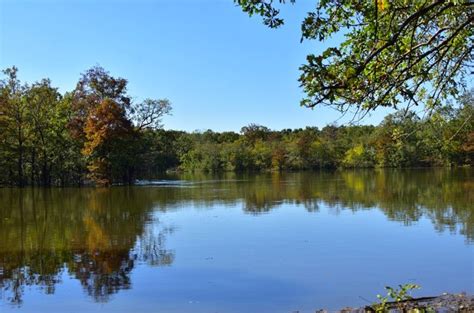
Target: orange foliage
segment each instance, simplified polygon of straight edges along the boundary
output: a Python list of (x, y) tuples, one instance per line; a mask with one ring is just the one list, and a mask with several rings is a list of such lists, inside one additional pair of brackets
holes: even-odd
[(126, 117), (124, 109), (119, 106), (116, 102), (110, 99), (106, 99), (101, 102), (99, 106), (91, 111), (86, 120), (84, 131), (86, 139), (82, 153), (89, 158), (88, 168), (90, 173), (89, 177), (99, 185), (110, 185), (112, 181), (111, 172), (111, 154), (120, 147), (120, 143), (124, 140), (130, 137), (133, 132), (133, 128), (131, 123)]

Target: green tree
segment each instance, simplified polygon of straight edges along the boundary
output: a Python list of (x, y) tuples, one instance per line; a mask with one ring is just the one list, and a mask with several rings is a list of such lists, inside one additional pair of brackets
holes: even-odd
[(417, 132), (419, 129), (419, 122), (418, 118), (413, 112), (405, 113), (403, 110), (394, 114), (388, 115), (381, 124), (378, 131), (376, 143), (377, 155), (377, 161), (379, 165), (390, 167), (403, 167), (416, 165), (416, 153), (418, 152), (417, 147), (419, 143), (417, 140)]
[(254, 144), (251, 150), (251, 154), (254, 168), (260, 170), (266, 170), (271, 169), (272, 165), (272, 156), (273, 152), (270, 143), (262, 140), (257, 140)]
[(248, 142), (253, 145), (254, 144), (260, 139), (261, 140), (265, 140), (269, 137), (270, 133), (270, 129), (264, 126), (256, 124), (250, 124), (241, 128), (241, 133)]
[(22, 186), (27, 183), (25, 175), (25, 164), (27, 147), (29, 138), (30, 122), (28, 119), (28, 107), (25, 98), (25, 91), (29, 88), (25, 85), (22, 85), (17, 76), (18, 69), (15, 67), (5, 69), (3, 72), (7, 77), (0, 82), (1, 93), (0, 122), (4, 130), (2, 133), (2, 145), (4, 150), (3, 157), (7, 160), (5, 169), (9, 172), (8, 177), (9, 182)]
[(225, 168), (228, 170), (239, 172), (253, 170), (254, 166), (251, 153), (251, 149), (242, 138), (238, 139), (238, 140), (225, 144), (222, 151), (224, 162), (226, 163)]
[(53, 88), (49, 80), (45, 79), (32, 85), (27, 91), (25, 100), (28, 105), (28, 117), (31, 122), (32, 132), (31, 136), (32, 142), (37, 143), (31, 147), (31, 182), (38, 181), (43, 185), (51, 185), (51, 173), (56, 157), (63, 152), (58, 146), (59, 136), (63, 135), (61, 131), (65, 125), (65, 120), (59, 121), (58, 119), (61, 114), (60, 110), (61, 95), (56, 88)]
[[(381, 106), (397, 108), (402, 104), (409, 106), (422, 103), (429, 107), (441, 105), (443, 99), (458, 93), (466, 83), (465, 79), (471, 75), (474, 59), (474, 2), (467, 0), (435, 0), (431, 1), (417, 0), (413, 1), (399, 0), (347, 1), (321, 0), (316, 2), (315, 10), (308, 13), (301, 26), (302, 32), (302, 40), (317, 40), (324, 42), (338, 33), (344, 38), (337, 46), (328, 48), (319, 55), (311, 54), (307, 56), (307, 63), (300, 67), (302, 73), (299, 80), (307, 96), (301, 102), (302, 106), (313, 107), (321, 104), (331, 106), (345, 112), (352, 107), (358, 112), (364, 113)], [(295, 1), (275, 0), (234, 0), (245, 12), (262, 16), (266, 25), (274, 28), (282, 25), (284, 20), (279, 17), (278, 4)]]

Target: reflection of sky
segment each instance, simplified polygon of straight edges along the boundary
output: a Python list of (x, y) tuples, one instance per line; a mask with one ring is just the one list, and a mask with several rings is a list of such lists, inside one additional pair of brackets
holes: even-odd
[(111, 302), (98, 304), (85, 295), (78, 281), (63, 275), (63, 284), (57, 286), (54, 296), (46, 296), (32, 288), (24, 297), (24, 304), (18, 312), (53, 312), (60, 307), (63, 312), (289, 312), (297, 310), (308, 313), (323, 307), (333, 309), (348, 305), (366, 305), (360, 297), (373, 301), (376, 294), (384, 291), (384, 286), (413, 282), (423, 287), (416, 295), (433, 295), (445, 292), (474, 292), (473, 279), (473, 246), (466, 244), (465, 238), (458, 233), (436, 232), (430, 220), (424, 217), (408, 226), (390, 220), (378, 209), (354, 212), (343, 210), (336, 212), (320, 201), (320, 212), (310, 213), (301, 205), (281, 204), (269, 213), (257, 215), (245, 214), (240, 203), (232, 207), (215, 204), (208, 210), (197, 209), (191, 205), (169, 212), (155, 212), (147, 232), (158, 234), (163, 225), (173, 230), (166, 238), (166, 247), (174, 251), (175, 258), (171, 266), (151, 267), (142, 262), (132, 272), (132, 288), (111, 296)]
[[(343, 211), (338, 215), (328, 214), (328, 208), (324, 206), (319, 214), (307, 213), (303, 207), (284, 205), (268, 214), (256, 216), (242, 214), (237, 210), (221, 208), (206, 212), (189, 210), (175, 212), (165, 215), (161, 220), (179, 225), (179, 231), (169, 238), (168, 244), (176, 251), (175, 267), (214, 268), (231, 269), (257, 276), (278, 278), (290, 286), (295, 285), (297, 290), (287, 290), (288, 295), (294, 292), (307, 300), (308, 309), (315, 309), (314, 305), (324, 307), (336, 307), (342, 303), (360, 303), (359, 295), (368, 298), (383, 290), (384, 284), (394, 285), (413, 281), (423, 286), (423, 294), (439, 293), (449, 290), (454, 291), (473, 290), (469, 275), (463, 277), (462, 273), (469, 274), (472, 258), (472, 247), (466, 246), (463, 237), (435, 233), (430, 221), (422, 219), (411, 227), (406, 227), (399, 223), (388, 222), (385, 216), (377, 210), (358, 212)], [(261, 287), (253, 286), (257, 293), (265, 292), (265, 283)], [(289, 307), (286, 311), (299, 309), (297, 307)], [(211, 262), (205, 259), (213, 256)]]
[[(86, 259), (98, 250), (106, 258), (97, 257), (95, 266), (84, 265), (78, 269), (106, 274), (111, 269), (110, 281), (95, 280), (100, 286), (116, 286), (100, 304), (74, 277), (62, 276), (63, 283), (55, 284), (55, 295), (46, 295), (35, 286), (24, 288), (23, 304), (17, 312), (194, 312), (313, 312), (318, 308), (336, 308), (366, 304), (364, 298), (374, 301), (376, 293), (384, 293), (384, 286), (414, 282), (424, 287), (417, 295), (432, 295), (448, 292), (474, 291), (473, 281), (474, 247), (470, 201), (471, 172), (419, 171), (348, 171), (339, 173), (278, 174), (253, 176), (230, 176), (224, 179), (202, 176), (178, 178), (174, 181), (159, 181), (160, 186), (116, 187), (109, 189), (52, 189), (50, 193), (24, 193), (25, 230), (36, 229), (32, 203), (39, 204), (35, 207), (41, 226), (56, 221), (47, 238), (64, 238), (59, 245), (48, 244), (49, 250), (40, 253), (36, 236), (26, 236), (28, 262), (38, 264), (31, 259), (38, 255), (42, 258), (52, 257), (58, 247), (65, 251), (77, 246)], [(1, 247), (6, 254), (19, 248), (16, 239), (21, 235), (19, 211), (9, 208), (18, 201), (16, 192), (1, 189), (4, 201), (0, 217), (6, 227), (0, 228), (7, 244)], [(120, 277), (118, 261), (128, 261), (128, 250), (134, 263), (123, 285), (113, 280)], [(10, 311), (3, 298), (0, 311)], [(22, 261), (7, 262), (17, 267)], [(79, 234), (70, 233), (75, 228)]]

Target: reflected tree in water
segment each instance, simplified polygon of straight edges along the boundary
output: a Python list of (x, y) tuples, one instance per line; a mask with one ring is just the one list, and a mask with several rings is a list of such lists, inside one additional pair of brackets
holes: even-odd
[(309, 212), (317, 212), (325, 206), (333, 213), (338, 214), (342, 211), (380, 210), (389, 220), (410, 225), (425, 217), (431, 221), (438, 232), (448, 231), (464, 235), (468, 243), (474, 243), (474, 200), (473, 171), (469, 169), (443, 170), (409, 170), (347, 171), (306, 173), (272, 173), (256, 175), (185, 176), (167, 177), (176, 180), (164, 186), (117, 187), (108, 189), (78, 188), (62, 189), (0, 189), (0, 289), (2, 297), (12, 303), (21, 304), (25, 289), (32, 286), (41, 288), (46, 293), (53, 293), (64, 274), (80, 281), (87, 294), (97, 301), (108, 301), (111, 295), (121, 290), (132, 287), (131, 273), (138, 263), (145, 263), (151, 266), (167, 266), (174, 262), (174, 252), (166, 248), (166, 239), (174, 230), (161, 224), (157, 219), (161, 213), (191, 206), (198, 210), (211, 209), (217, 205), (232, 208), (241, 207), (243, 212), (257, 216), (275, 210), (283, 205), (302, 206)]
[(308, 212), (317, 212), (322, 205), (329, 207), (336, 214), (343, 210), (357, 211), (375, 209), (382, 211), (389, 220), (401, 222), (406, 225), (418, 222), (423, 217), (429, 218), (437, 231), (458, 231), (466, 237), (468, 241), (474, 241), (474, 211), (472, 207), (474, 196), (473, 169), (437, 169), (401, 170), (397, 169), (359, 170), (283, 173), (272, 173), (255, 175), (231, 174), (214, 176), (205, 174), (174, 177), (178, 179), (188, 179), (194, 182), (180, 188), (156, 188), (148, 190), (149, 196), (154, 198), (157, 208), (165, 211), (177, 209), (189, 202), (198, 207), (208, 208), (218, 204), (230, 206), (241, 205), (244, 212), (257, 215), (263, 213), (267, 213), (283, 204), (303, 205)]
[(173, 263), (174, 253), (165, 248), (165, 236), (173, 230), (167, 229), (153, 233), (147, 229), (151, 218), (151, 204), (137, 198), (133, 191), (125, 188), (109, 190), (103, 189), (82, 189), (79, 193), (72, 190), (36, 189), (19, 190), (11, 189), (3, 191), (0, 209), (0, 288), (3, 298), (14, 304), (21, 304), (24, 288), (36, 285), (48, 294), (53, 293), (63, 274), (67, 274), (79, 281), (88, 295), (101, 302), (107, 301), (111, 295), (122, 289), (129, 289), (132, 283), (130, 275), (137, 262), (146, 262), (153, 265), (165, 266)]

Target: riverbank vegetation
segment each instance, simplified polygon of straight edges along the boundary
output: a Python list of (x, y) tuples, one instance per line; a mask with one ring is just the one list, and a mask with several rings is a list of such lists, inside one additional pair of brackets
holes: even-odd
[(252, 124), (243, 127), (240, 132), (215, 132), (211, 130), (188, 132), (162, 129), (161, 118), (172, 110), (168, 99), (149, 99), (135, 103), (127, 92), (127, 79), (113, 77), (101, 67), (93, 67), (82, 74), (74, 90), (61, 94), (48, 78), (32, 84), (21, 83), (16, 68), (5, 69), (5, 76), (0, 83), (0, 185), (79, 185), (89, 181), (101, 185), (116, 183), (132, 183), (137, 179), (154, 177), (168, 170), (213, 172), (230, 171), (248, 171), (312, 170), (319, 169), (388, 167), (470, 166), (474, 159), (474, 124), (472, 120), (474, 109), (474, 92), (466, 93), (455, 101), (432, 109), (421, 117), (411, 110), (404, 110), (388, 115), (380, 125), (328, 125), (321, 129), (314, 127), (295, 129), (272, 130), (262, 125)]
[(127, 93), (127, 79), (111, 77), (102, 67), (93, 67), (82, 74), (74, 90), (61, 95), (48, 78), (30, 85), (21, 83), (17, 75), (17, 68), (4, 69), (5, 78), (0, 81), (0, 169), (0, 184), (17, 185), (75, 185), (83, 183), (86, 178), (100, 185), (109, 185), (113, 182), (132, 183), (137, 175), (142, 169), (140, 165), (149, 151), (144, 138), (146, 131), (161, 127), (160, 122), (162, 116), (172, 110), (168, 99), (146, 99), (142, 102), (132, 103), (131, 97)]

